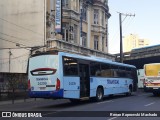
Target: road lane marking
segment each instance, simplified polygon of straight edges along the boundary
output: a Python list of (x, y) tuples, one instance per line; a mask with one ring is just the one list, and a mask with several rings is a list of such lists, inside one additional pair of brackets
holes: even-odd
[(114, 117), (107, 120), (112, 120), (117, 118), (119, 117)]
[(149, 105), (155, 104), (155, 102), (150, 103), (145, 105), (144, 106), (148, 107), (146, 106), (151, 106)]
[(97, 103), (97, 104), (101, 104), (111, 102), (115, 102), (112, 100), (108, 100), (110, 101), (106, 101)]

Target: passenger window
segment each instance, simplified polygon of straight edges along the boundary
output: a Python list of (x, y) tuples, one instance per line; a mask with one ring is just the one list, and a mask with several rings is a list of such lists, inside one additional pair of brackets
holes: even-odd
[(91, 62), (90, 67), (91, 72), (91, 76), (101, 76), (101, 74), (100, 71), (101, 73), (100, 68), (100, 63), (95, 62)]
[(101, 76), (104, 77), (112, 77), (113, 76), (113, 72), (110, 68), (110, 65), (102, 63), (101, 66)]
[(78, 67), (77, 60), (72, 58), (66, 57), (63, 58), (64, 64), (64, 75), (69, 76), (78, 76)]

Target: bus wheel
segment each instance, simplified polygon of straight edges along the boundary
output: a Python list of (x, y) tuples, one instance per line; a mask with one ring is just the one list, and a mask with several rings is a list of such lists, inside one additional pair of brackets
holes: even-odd
[(96, 93), (96, 101), (98, 102), (103, 100), (103, 89), (99, 87), (98, 86)]
[(132, 92), (132, 86), (129, 86), (129, 90), (126, 94), (126, 96), (131, 96)]
[(154, 97), (155, 96), (158, 96), (158, 93), (157, 92), (153, 92)]

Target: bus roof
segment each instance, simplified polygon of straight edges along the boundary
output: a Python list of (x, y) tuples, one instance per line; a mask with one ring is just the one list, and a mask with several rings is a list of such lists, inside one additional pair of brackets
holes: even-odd
[(97, 62), (95, 61), (100, 62), (107, 63), (115, 65), (123, 66), (127, 67), (136, 68), (135, 66), (127, 64), (116, 62), (113, 61), (108, 59), (99, 57), (91, 56), (86, 56), (75, 54), (68, 53), (64, 52), (60, 52), (58, 53), (62, 56), (66, 56), (69, 57), (78, 58), (86, 60), (94, 61)]
[(62, 56), (71, 57), (79, 59), (87, 60), (92, 61), (106, 63), (115, 65), (127, 67), (136, 68), (135, 66), (127, 64), (116, 62), (113, 61), (108, 59), (94, 56), (86, 56), (78, 54), (72, 53), (63, 52), (53, 51), (49, 51), (45, 52), (32, 55), (31, 57), (34, 57), (44, 55), (58, 55), (58, 54)]

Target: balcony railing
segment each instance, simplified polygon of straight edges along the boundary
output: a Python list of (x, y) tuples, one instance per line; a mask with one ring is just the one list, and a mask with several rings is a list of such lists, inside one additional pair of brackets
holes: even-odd
[(51, 50), (55, 50), (68, 52), (80, 54), (90, 56), (95, 56), (105, 58), (110, 60), (115, 61), (115, 56), (107, 53), (105, 53), (101, 51), (96, 50), (87, 48), (79, 45), (77, 44), (67, 42), (63, 40), (59, 40), (49, 39), (47, 41), (47, 47), (48, 45), (47, 51)]
[(107, 34), (107, 29), (105, 27), (97, 25), (93, 25), (92, 23), (91, 30), (95, 32), (100, 32), (106, 34)]
[(77, 12), (73, 10), (69, 9), (63, 9), (63, 18), (73, 19), (78, 20), (80, 19), (80, 14)]

